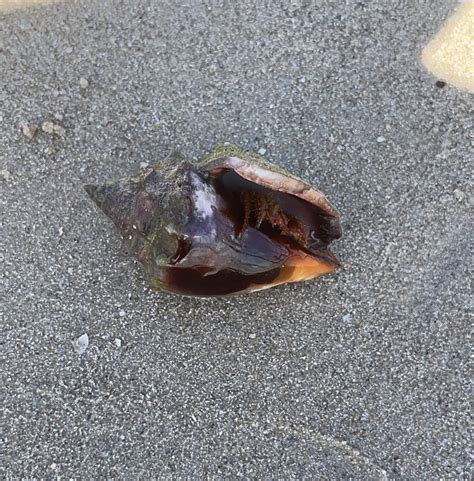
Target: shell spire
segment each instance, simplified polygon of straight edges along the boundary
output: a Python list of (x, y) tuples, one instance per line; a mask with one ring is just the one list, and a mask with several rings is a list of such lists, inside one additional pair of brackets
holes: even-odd
[(107, 182), (99, 184), (90, 184), (83, 186), (87, 193), (96, 204), (114, 223), (123, 233), (127, 233), (131, 227), (136, 197), (136, 188), (134, 182), (124, 179), (114, 182)]

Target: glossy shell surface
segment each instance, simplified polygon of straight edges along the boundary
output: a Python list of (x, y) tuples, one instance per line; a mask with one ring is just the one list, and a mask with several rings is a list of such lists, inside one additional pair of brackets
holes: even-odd
[(130, 242), (132, 248), (143, 265), (152, 288), (184, 295), (201, 296), (219, 296), (258, 290), (289, 282), (307, 280), (334, 271), (340, 264), (327, 246), (341, 235), (340, 215), (321, 191), (257, 155), (245, 152), (232, 145), (217, 146), (205, 159), (196, 165), (174, 155), (141, 171), (136, 176), (84, 187), (90, 196)]

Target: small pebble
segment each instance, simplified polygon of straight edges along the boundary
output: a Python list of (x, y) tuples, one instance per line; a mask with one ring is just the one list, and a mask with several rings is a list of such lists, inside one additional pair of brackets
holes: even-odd
[(89, 338), (87, 333), (80, 336), (73, 342), (74, 348), (78, 354), (82, 354), (87, 350), (89, 343)]
[(257, 337), (255, 333), (251, 333), (250, 335), (249, 333), (249, 338), (252, 339), (256, 339), (256, 337)]
[(55, 135), (60, 137), (64, 136), (66, 132), (64, 128), (54, 123), (49, 121), (44, 121), (41, 127), (44, 132), (49, 134), (51, 135)]
[(54, 155), (55, 151), (52, 147), (49, 147), (45, 148), (44, 152), (49, 156), (50, 156)]
[(56, 463), (52, 463), (50, 466), (50, 469), (54, 471), (55, 470), (57, 469), (57, 465)]
[(61, 225), (61, 227), (59, 227), (58, 231), (60, 236), (62, 236), (64, 233), (64, 229)]
[(386, 141), (384, 140), (386, 140), (384, 136), (380, 136), (379, 137), (378, 136), (376, 140), (378, 143), (382, 143)]
[(54, 115), (55, 119), (59, 121), (63, 121), (64, 119), (64, 115), (60, 113), (55, 113)]
[(89, 85), (89, 81), (85, 78), (81, 77), (79, 81), (80, 88), (82, 89), (86, 89)]
[(259, 154), (263, 156), (264, 155), (265, 155), (267, 151), (266, 150), (266, 149), (262, 147), (262, 149), (261, 147), (258, 151)]
[(6, 181), (7, 183), (11, 178), (11, 174), (8, 170), (4, 169), (0, 169), (0, 177), (1, 179)]
[(54, 134), (60, 137), (64, 137), (66, 133), (66, 130), (61, 126), (55, 124), (54, 129)]
[(54, 132), (54, 125), (52, 122), (46, 121), (45, 123), (44, 121), (41, 127), (44, 132), (49, 134), (53, 134)]
[(351, 314), (349, 313), (347, 314), (345, 314), (342, 318), (343, 321), (346, 322), (351, 322), (353, 319)]
[(150, 165), (146, 162), (140, 162), (140, 164), (139, 164), (141, 169), (145, 169)]
[(31, 140), (33, 139), (36, 133), (37, 129), (37, 127), (33, 125), (28, 124), (25, 122), (21, 122), (20, 125), (23, 135), (24, 135)]
[(114, 341), (115, 345), (120, 348), (122, 344), (122, 343), (121, 339), (117, 338)]
[(455, 189), (453, 193), (455, 198), (458, 202), (462, 202), (465, 200), (466, 196), (466, 195), (463, 191), (459, 189)]
[(124, 310), (120, 310), (118, 314), (120, 317), (125, 317), (126, 313)]

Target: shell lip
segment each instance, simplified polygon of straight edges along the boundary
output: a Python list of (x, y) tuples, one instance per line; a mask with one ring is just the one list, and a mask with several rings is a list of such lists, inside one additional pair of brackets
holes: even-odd
[(326, 215), (335, 219), (340, 219), (340, 214), (321, 191), (292, 175), (275, 168), (271, 164), (267, 165), (266, 164), (260, 165), (254, 162), (235, 156), (224, 156), (213, 160), (205, 166), (205, 170), (212, 175), (217, 175), (222, 171), (228, 169), (234, 170), (237, 174), (249, 181), (270, 189), (293, 195), (321, 208)]
[(335, 269), (343, 267), (342, 263), (336, 255), (327, 247), (319, 247), (315, 249), (309, 248), (308, 250), (311, 255), (317, 258), (324, 260), (333, 265)]

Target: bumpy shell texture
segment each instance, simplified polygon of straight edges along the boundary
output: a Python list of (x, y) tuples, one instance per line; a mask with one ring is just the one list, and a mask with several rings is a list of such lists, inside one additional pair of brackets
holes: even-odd
[(143, 169), (137, 176), (85, 187), (88, 194), (130, 242), (133, 250), (144, 266), (151, 288), (188, 296), (220, 296), (263, 289), (285, 283), (308, 280), (333, 271), (341, 264), (328, 248), (329, 244), (341, 236), (340, 215), (323, 193), (256, 154), (244, 152), (235, 146), (226, 144), (215, 148), (203, 161), (195, 165), (177, 156), (171, 156), (160, 163)]

